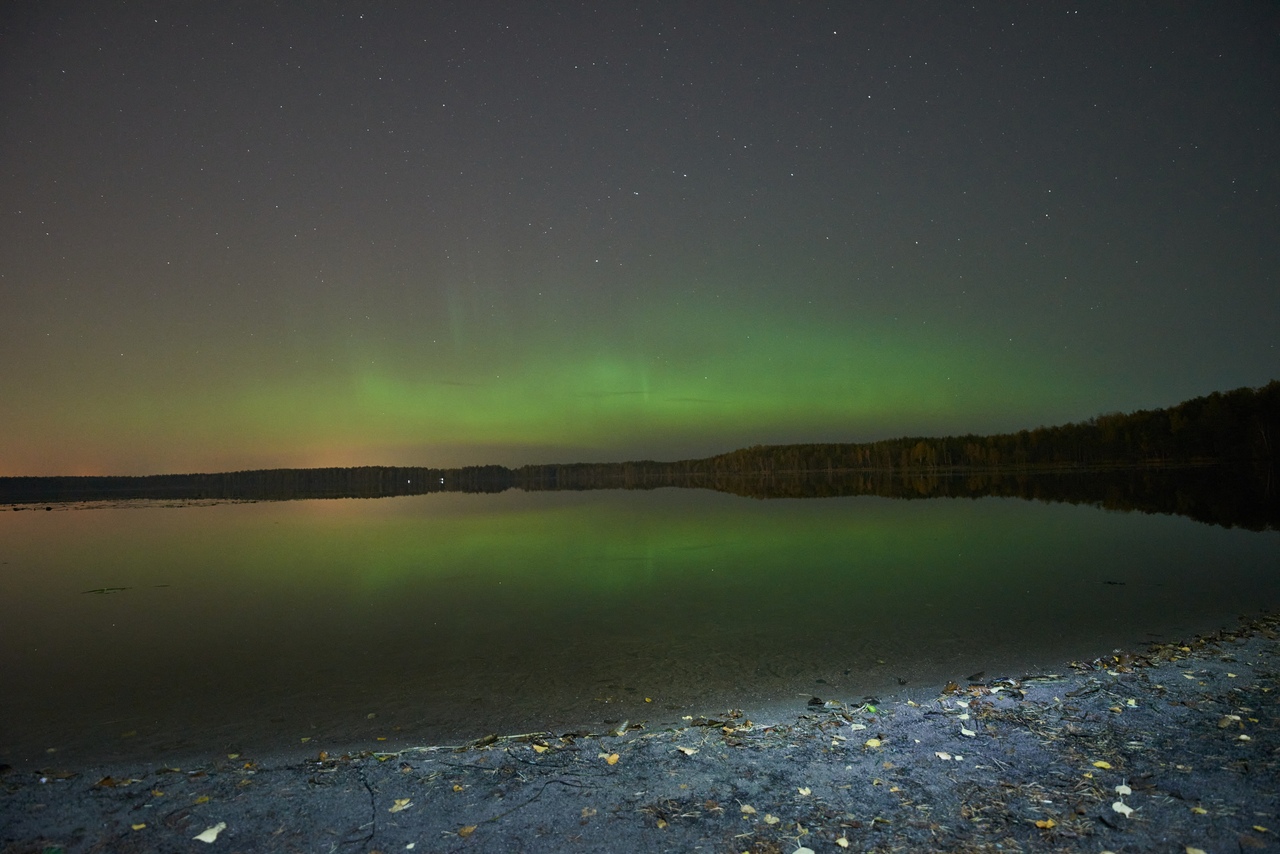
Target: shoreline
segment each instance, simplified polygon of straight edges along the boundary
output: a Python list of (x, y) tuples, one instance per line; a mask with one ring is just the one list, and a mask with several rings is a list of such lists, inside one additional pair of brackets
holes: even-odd
[(753, 852), (919, 850), (1265, 850), (1280, 847), (1280, 618), (1267, 615), (1231, 631), (1067, 665), (1050, 674), (915, 687), (877, 704), (852, 705), (816, 697), (800, 712), (770, 712), (768, 720), (730, 709), (659, 729), (633, 723), (611, 733), (530, 733), (482, 738), (466, 744), (299, 758), (228, 755), (176, 770), (138, 761), (29, 773), (0, 767), (0, 852), (192, 850), (195, 836), (222, 823), (211, 851), (545, 851), (692, 850)]

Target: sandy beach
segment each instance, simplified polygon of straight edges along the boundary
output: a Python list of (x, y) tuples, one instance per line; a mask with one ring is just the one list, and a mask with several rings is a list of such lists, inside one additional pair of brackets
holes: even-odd
[(333, 756), (318, 744), (308, 757), (221, 755), (180, 767), (158, 767), (141, 761), (103, 767), (0, 770), (0, 850), (8, 854), (113, 851), (431, 852), (686, 851), (736, 852), (855, 851), (1245, 851), (1274, 849), (1280, 829), (1280, 620), (1265, 617), (1230, 632), (1068, 663), (1053, 673), (957, 675), (955, 681), (856, 706), (815, 696), (788, 712), (721, 709), (659, 729), (634, 720), (611, 732), (489, 734), (462, 745), (392, 746), (385, 751)]

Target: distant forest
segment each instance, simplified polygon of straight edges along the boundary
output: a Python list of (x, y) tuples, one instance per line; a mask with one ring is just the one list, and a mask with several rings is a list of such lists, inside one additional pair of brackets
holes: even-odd
[(1276, 460), (1276, 442), (1280, 434), (1280, 380), (1259, 388), (1247, 388), (1195, 398), (1169, 408), (1102, 415), (1083, 422), (988, 436), (969, 435), (939, 438), (907, 437), (869, 443), (754, 446), (702, 460), (665, 465), (689, 466), (698, 471), (745, 471), (904, 470), (1103, 467), (1119, 465), (1178, 465)]
[(1280, 380), (1264, 386), (1211, 394), (1165, 409), (1099, 416), (1084, 422), (990, 436), (908, 437), (874, 442), (754, 446), (707, 458), (665, 462), (649, 461), (451, 468), (395, 467), (288, 469), (133, 477), (0, 477), (0, 503), (22, 504), (115, 499), (176, 499), (283, 500), (301, 498), (377, 497), (449, 491), (496, 492), (512, 488), (529, 490), (644, 489), (672, 486), (713, 489), (761, 498), (875, 494), (896, 498), (1005, 495), (1188, 515), (1211, 523), (1259, 528), (1278, 527), (1280, 503), (1276, 496), (1277, 438), (1280, 434)]

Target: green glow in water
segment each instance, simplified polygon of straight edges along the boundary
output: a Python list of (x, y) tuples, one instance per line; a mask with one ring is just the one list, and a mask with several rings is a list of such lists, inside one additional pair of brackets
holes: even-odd
[[(204, 717), (198, 733), (233, 725), (260, 738), (271, 715), (283, 715), (305, 733), (314, 720), (349, 732), (372, 711), (452, 731), (532, 730), (531, 720), (595, 720), (604, 693), (639, 708), (609, 705), (608, 714), (644, 714), (643, 696), (704, 709), (793, 698), (807, 689), (853, 698), (897, 684), (896, 679), (952, 678), (982, 669), (1033, 667), (1159, 634), (1172, 636), (1276, 599), (1275, 535), (1211, 528), (1182, 519), (1104, 513), (1066, 505), (1048, 506), (1010, 499), (902, 501), (873, 498), (761, 501), (696, 490), (649, 492), (439, 494), (390, 499), (285, 502), (184, 508), (102, 509), (0, 514), (7, 566), (0, 576), (0, 675), (13, 689), (0, 702), (0, 727), (14, 733), (19, 720), (34, 755), (92, 723), (98, 739), (114, 740), (122, 719), (162, 740), (188, 729), (195, 709)], [(111, 596), (84, 592), (123, 587)]]

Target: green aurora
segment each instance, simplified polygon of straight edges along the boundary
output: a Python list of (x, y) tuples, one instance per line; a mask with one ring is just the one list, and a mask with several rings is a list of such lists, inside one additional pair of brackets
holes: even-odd
[(181, 358), (118, 373), (68, 404), (45, 400), (35, 388), (6, 415), (6, 433), (20, 438), (0, 454), (3, 473), (144, 473), (128, 454), (145, 446), (152, 471), (230, 470), (258, 465), (509, 464), (683, 457), (769, 442), (866, 440), (907, 432), (949, 432), (1019, 427), (1094, 414), (1080, 411), (1088, 383), (1065, 374), (1049, 354), (1027, 344), (995, 343), (978, 328), (963, 333), (916, 321), (824, 319), (765, 306), (732, 308), (684, 299), (602, 327), (545, 317), (514, 329), (509, 322), (481, 335), (458, 330), (392, 328), (385, 336), (350, 337), (324, 357), (287, 371), (276, 361), (232, 353), (184, 369)]

